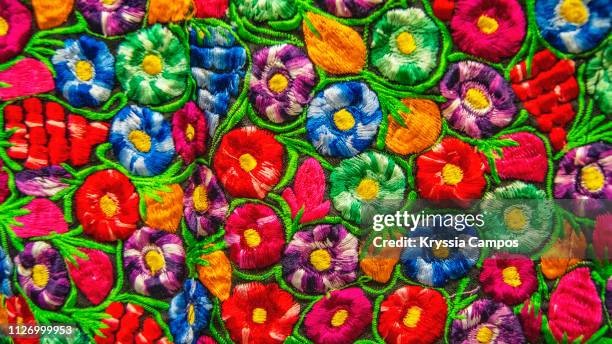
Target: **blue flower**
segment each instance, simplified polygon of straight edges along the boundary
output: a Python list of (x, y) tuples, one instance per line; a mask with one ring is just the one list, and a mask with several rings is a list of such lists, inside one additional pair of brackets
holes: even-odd
[(382, 118), (382, 113), (377, 96), (366, 84), (359, 82), (345, 82), (334, 84), (318, 94), (312, 101), (308, 110), (306, 126), (308, 138), (320, 153), (328, 156), (341, 157), (352, 157), (362, 152), (370, 146), (376, 135)]
[(0, 294), (8, 296), (12, 296), (11, 286), (11, 279), (13, 268), (10, 257), (6, 254), (2, 248), (0, 248)]
[(197, 100), (198, 106), (205, 111), (211, 137), (213, 135), (219, 122), (220, 117), (224, 117), (228, 111), (231, 99), (239, 94), (240, 79), (244, 78), (247, 61), (246, 50), (238, 44), (232, 33), (225, 27), (208, 27), (206, 33), (198, 28), (190, 30), (191, 71), (198, 87)]
[(55, 79), (57, 91), (63, 94), (70, 104), (76, 107), (96, 107), (107, 100), (110, 96), (114, 86), (115, 76), (114, 66), (115, 60), (105, 43), (88, 36), (82, 36), (77, 40), (69, 39), (65, 41), (64, 48), (57, 51), (53, 57), (52, 61), (57, 75)]
[(112, 145), (114, 153), (121, 164), (133, 174), (141, 176), (155, 176), (166, 170), (171, 163), (175, 154), (175, 149), (170, 125), (160, 113), (154, 112), (147, 108), (132, 105), (124, 108), (113, 119), (109, 141)]
[(535, 5), (536, 20), (542, 35), (552, 46), (564, 52), (577, 53), (593, 49), (607, 36), (612, 24), (612, 2), (608, 0), (538, 0)]
[[(436, 227), (419, 227), (409, 234), (409, 238), (415, 238), (416, 242), (415, 247), (408, 247), (404, 249), (400, 257), (404, 274), (411, 278), (429, 286), (438, 287), (444, 286), (449, 279), (457, 279), (467, 274), (469, 270), (473, 267), (479, 258), (480, 249), (469, 242), (470, 238), (478, 238), (475, 229), (468, 226), (459, 232), (460, 226), (450, 227), (434, 226)], [(445, 240), (458, 243), (457, 247), (448, 247), (442, 246), (438, 248), (434, 245), (430, 247), (421, 244), (421, 238), (437, 240)]]
[(172, 300), (169, 311), (170, 329), (176, 344), (189, 344), (196, 343), (201, 332), (208, 326), (213, 306), (210, 300), (208, 292), (200, 282), (194, 279), (187, 279), (184, 284), (183, 291), (175, 296)]

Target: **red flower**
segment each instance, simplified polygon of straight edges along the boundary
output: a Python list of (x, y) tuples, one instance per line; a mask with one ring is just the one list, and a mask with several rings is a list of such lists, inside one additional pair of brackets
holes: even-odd
[(440, 338), (443, 333), (447, 315), (447, 305), (443, 296), (435, 290), (418, 286), (406, 286), (399, 289), (382, 302), (380, 309), (380, 315), (378, 329), (380, 334), (387, 343), (399, 344), (420, 343), (433, 343)]
[(112, 302), (105, 311), (110, 317), (102, 319), (102, 323), (107, 326), (100, 329), (102, 336), (98, 335), (94, 337), (95, 344), (128, 343), (141, 344), (168, 343), (167, 338), (162, 336), (162, 331), (160, 327), (154, 319), (150, 317), (145, 317), (141, 327), (141, 318), (144, 313), (144, 309), (140, 306), (129, 303), (125, 305), (119, 302)]
[(288, 204), (291, 210), (291, 215), (294, 220), (299, 211), (303, 208), (304, 210), (299, 222), (305, 223), (325, 217), (329, 213), (330, 201), (324, 199), (326, 184), (325, 175), (321, 165), (315, 158), (307, 158), (298, 169), (295, 178), (293, 189), (288, 188), (283, 191), (282, 196)]
[(486, 185), (483, 162), (473, 147), (456, 138), (445, 138), (430, 151), (418, 157), (416, 178), (417, 188), (423, 198), (436, 201), (445, 200), (451, 200), (460, 205), (467, 207), (469, 200), (480, 198)]
[(214, 168), (221, 182), (231, 196), (236, 197), (256, 198), (263, 199), (267, 194), (280, 180), (280, 171), (283, 165), (283, 147), (275, 139), (271, 132), (251, 126), (232, 130), (224, 136), (214, 159)]
[(222, 317), (233, 341), (244, 344), (251, 343), (259, 344), (282, 343), (290, 334), (299, 317), (300, 305), (294, 301), (292, 295), (282, 290), (274, 283), (266, 285), (256, 282), (239, 285), (235, 287), (231, 296), (222, 305)]
[[(8, 324), (21, 325), (35, 325), (36, 323), (35, 319), (25, 299), (21, 296), (13, 296), (5, 299), (5, 304), (7, 319), (6, 319)], [(39, 343), (39, 338), (13, 338), (14, 344), (34, 344)]]
[(228, 8), (229, 2), (228, 0), (195, 0), (196, 10), (196, 18), (220, 18), (224, 16)]
[(103, 170), (90, 175), (75, 195), (77, 218), (82, 225), (84, 232), (99, 241), (110, 241), (127, 239), (136, 228), (137, 223), (140, 219), (138, 211), (139, 207), (139, 197), (133, 185), (126, 176), (115, 170)]

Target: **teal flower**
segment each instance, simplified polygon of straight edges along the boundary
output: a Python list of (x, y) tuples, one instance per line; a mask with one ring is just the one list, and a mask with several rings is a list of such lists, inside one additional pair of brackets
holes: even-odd
[(293, 0), (242, 0), (244, 1), (239, 1), (238, 10), (248, 18), (257, 21), (263, 21), (285, 19), (293, 17), (296, 11)]
[(384, 76), (392, 80), (407, 84), (414, 84), (427, 78), (438, 63), (438, 55), (440, 42), (439, 31), (436, 25), (421, 9), (414, 8), (398, 9), (389, 11), (375, 24), (373, 34), (371, 46), (371, 54), (372, 62)]
[(365, 152), (354, 157), (343, 161), (335, 168), (330, 177), (331, 186), (330, 193), (334, 206), (345, 218), (358, 223), (368, 222), (374, 214), (378, 214), (395, 211), (401, 207), (406, 185), (404, 173), (394, 160), (383, 154), (375, 152)]
[(168, 29), (160, 25), (155, 25), (146, 29), (127, 35), (124, 42), (120, 44), (117, 52), (116, 73), (118, 80), (127, 93), (128, 97), (144, 105), (156, 105), (167, 101), (184, 93), (187, 83), (187, 78), (189, 72), (185, 49), (177, 37)]
[(533, 254), (549, 238), (552, 228), (553, 203), (546, 199), (546, 193), (532, 185), (521, 182), (515, 182), (504, 187), (500, 187), (484, 195), (481, 205), (481, 210), (484, 217), (485, 228), (482, 232), (483, 239), (494, 240), (517, 240), (519, 247), (508, 247), (504, 249), (512, 253)]

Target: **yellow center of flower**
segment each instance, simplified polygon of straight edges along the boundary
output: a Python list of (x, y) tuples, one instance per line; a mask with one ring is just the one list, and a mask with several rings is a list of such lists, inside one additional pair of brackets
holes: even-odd
[(477, 110), (482, 110), (488, 108), (490, 104), (489, 100), (486, 94), (481, 90), (477, 88), (471, 88), (467, 90), (465, 97), (466, 102), (473, 108)]
[(408, 310), (406, 314), (403, 319), (403, 324), (407, 327), (412, 328), (416, 327), (421, 317), (422, 309), (417, 306), (413, 306), (408, 309)]
[(251, 154), (247, 153), (243, 154), (239, 157), (239, 163), (241, 168), (247, 173), (252, 171), (257, 165), (257, 161)]
[(266, 322), (267, 318), (267, 312), (265, 309), (257, 307), (253, 309), (252, 316), (252, 321), (257, 324), (262, 324)]
[(406, 55), (410, 54), (416, 50), (416, 45), (414, 37), (411, 33), (407, 32), (402, 32), (397, 36), (396, 40), (397, 46), (401, 53), (406, 54)]
[(92, 79), (94, 75), (94, 68), (90, 61), (85, 60), (81, 60), (76, 62), (75, 67), (75, 73), (78, 79), (82, 81), (88, 81)]
[(194, 190), (193, 195), (193, 201), (194, 207), (197, 212), (203, 212), (207, 210), (208, 210), (209, 206), (208, 198), (207, 196), (206, 187), (202, 185), (198, 185)]
[(47, 285), (49, 278), (49, 272), (46, 266), (42, 264), (36, 264), (32, 269), (32, 280), (35, 286), (39, 288), (43, 288)]
[(8, 22), (4, 18), (0, 16), (0, 37), (6, 36), (9, 30), (9, 26)]
[(276, 73), (270, 78), (268, 82), (268, 86), (270, 90), (276, 93), (280, 93), (282, 92), (287, 88), (288, 84), (288, 80), (284, 75), (280, 73)]
[(262, 240), (260, 234), (254, 229), (248, 228), (250, 229), (245, 230), (243, 234), (244, 237), (247, 245), (251, 248), (253, 248), (259, 246)]
[(517, 268), (513, 266), (510, 266), (503, 269), (502, 274), (504, 283), (512, 287), (517, 287), (521, 285), (522, 283), (519, 272), (518, 272)]
[(560, 16), (568, 22), (579, 26), (584, 24), (588, 21), (589, 15), (589, 11), (587, 7), (582, 0), (563, 0), (559, 8), (559, 12)]
[(512, 207), (504, 212), (504, 221), (506, 225), (510, 230), (517, 231), (524, 229), (527, 223), (527, 217), (523, 209), (519, 207)]
[(310, 262), (313, 267), (319, 271), (325, 271), (331, 267), (331, 256), (327, 250), (323, 249), (317, 249), (311, 253), (310, 258)]
[(111, 196), (108, 194), (104, 194), (106, 195), (102, 196), (99, 202), (99, 206), (103, 214), (108, 218), (114, 217), (118, 212), (119, 210), (119, 205), (117, 201)]
[(331, 324), (333, 327), (337, 327), (341, 326), (345, 323), (347, 319), (349, 314), (347, 310), (342, 309), (335, 312), (331, 320)]
[(360, 182), (356, 190), (357, 195), (363, 200), (370, 200), (374, 199), (378, 196), (379, 190), (379, 184), (377, 181), (370, 178), (363, 178)]
[(441, 247), (433, 246), (432, 249), (432, 254), (436, 257), (440, 259), (446, 259), (449, 255), (449, 250), (447, 246), (441, 245), (439, 246)]
[(464, 176), (463, 171), (460, 167), (452, 163), (448, 163), (443, 166), (442, 172), (442, 179), (445, 184), (453, 186), (458, 184), (462, 181)]
[(482, 344), (489, 343), (493, 337), (493, 331), (487, 327), (482, 326), (478, 331), (476, 337), (477, 341)]
[(155, 75), (160, 74), (163, 68), (163, 63), (160, 57), (151, 53), (144, 58), (142, 63), (142, 67), (145, 72), (150, 75)]
[(342, 109), (334, 113), (333, 118), (334, 123), (339, 130), (345, 131), (349, 130), (353, 128), (355, 124), (355, 120), (353, 116), (349, 111), (345, 109)]
[(596, 166), (591, 165), (584, 167), (581, 171), (581, 183), (584, 188), (591, 192), (595, 192), (599, 191), (604, 187), (605, 181), (605, 177), (600, 168)]
[(188, 324), (191, 325), (193, 325), (195, 321), (195, 310), (193, 305), (191, 303), (188, 308), (187, 315)]
[(110, 6), (115, 4), (117, 0), (102, 0), (102, 3), (106, 5)]
[(165, 261), (164, 257), (160, 253), (155, 250), (149, 250), (145, 255), (145, 262), (147, 266), (153, 275), (156, 275), (159, 271), (165, 267)]
[(128, 139), (138, 151), (145, 153), (149, 152), (151, 148), (151, 139), (149, 135), (143, 131), (139, 130), (132, 130), (128, 136)]
[(494, 33), (498, 30), (499, 26), (499, 24), (497, 20), (493, 18), (483, 14), (478, 18), (477, 27), (478, 27), (480, 31), (486, 34), (490, 34)]
[(193, 141), (193, 140), (195, 136), (195, 129), (191, 124), (187, 124), (187, 126), (185, 130), (185, 135), (187, 139), (189, 142)]

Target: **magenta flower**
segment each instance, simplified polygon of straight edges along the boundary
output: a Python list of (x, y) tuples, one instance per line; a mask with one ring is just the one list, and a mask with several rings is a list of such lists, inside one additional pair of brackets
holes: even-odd
[(521, 303), (531, 295), (537, 288), (537, 279), (533, 261), (529, 258), (521, 255), (500, 254), (484, 260), (480, 279), (484, 292), (492, 296), (494, 300), (510, 305), (515, 305)]
[(194, 102), (188, 102), (184, 107), (176, 112), (172, 119), (172, 136), (174, 140), (176, 151), (186, 164), (192, 163), (197, 157), (205, 152), (205, 147), (208, 129), (204, 115)]
[(606, 213), (607, 214), (600, 215), (596, 217), (595, 228), (593, 234), (593, 238), (592, 242), (596, 257), (600, 260), (612, 261), (612, 214)]
[(540, 337), (541, 333), (542, 319), (542, 310), (539, 308), (537, 313), (534, 305), (530, 304), (530, 302), (526, 301), (521, 310), (519, 319), (525, 336), (530, 343), (535, 343), (539, 342)]
[(352, 343), (357, 339), (372, 322), (372, 305), (362, 290), (358, 288), (350, 288), (342, 290), (335, 290), (317, 302), (306, 316), (304, 322), (306, 335), (316, 343), (321, 344)]
[(291, 209), (292, 218), (295, 218), (299, 211), (303, 208), (304, 210), (299, 222), (305, 223), (325, 217), (329, 213), (330, 201), (324, 199), (326, 184), (325, 175), (320, 163), (315, 158), (308, 158), (301, 164), (296, 173), (293, 189), (289, 187), (283, 191), (282, 196), (288, 204)]
[(214, 234), (223, 224), (228, 207), (227, 200), (212, 171), (207, 166), (199, 166), (195, 171), (188, 181), (188, 185), (184, 193), (184, 213), (186, 222), (190, 231), (198, 238)]
[(454, 14), (451, 20), (451, 27), (453, 40), (462, 51), (497, 63), (504, 58), (514, 56), (520, 48), (526, 33), (526, 19), (520, 4), (515, 0), (458, 0), (455, 5)]
[(3, 63), (20, 54), (31, 36), (32, 16), (27, 7), (17, 0), (0, 0), (0, 63)]
[(2, 161), (0, 159), (0, 204), (2, 204), (8, 197), (10, 193), (9, 187), (8, 186), (9, 176), (7, 172), (4, 169)]
[(37, 60), (30, 58), (25, 58), (20, 60), (11, 66), (0, 72), (0, 84), (7, 84), (0, 88), (0, 100), (4, 101), (22, 97), (34, 95), (51, 91), (55, 88), (55, 83), (52, 75), (48, 67), (43, 63)]

